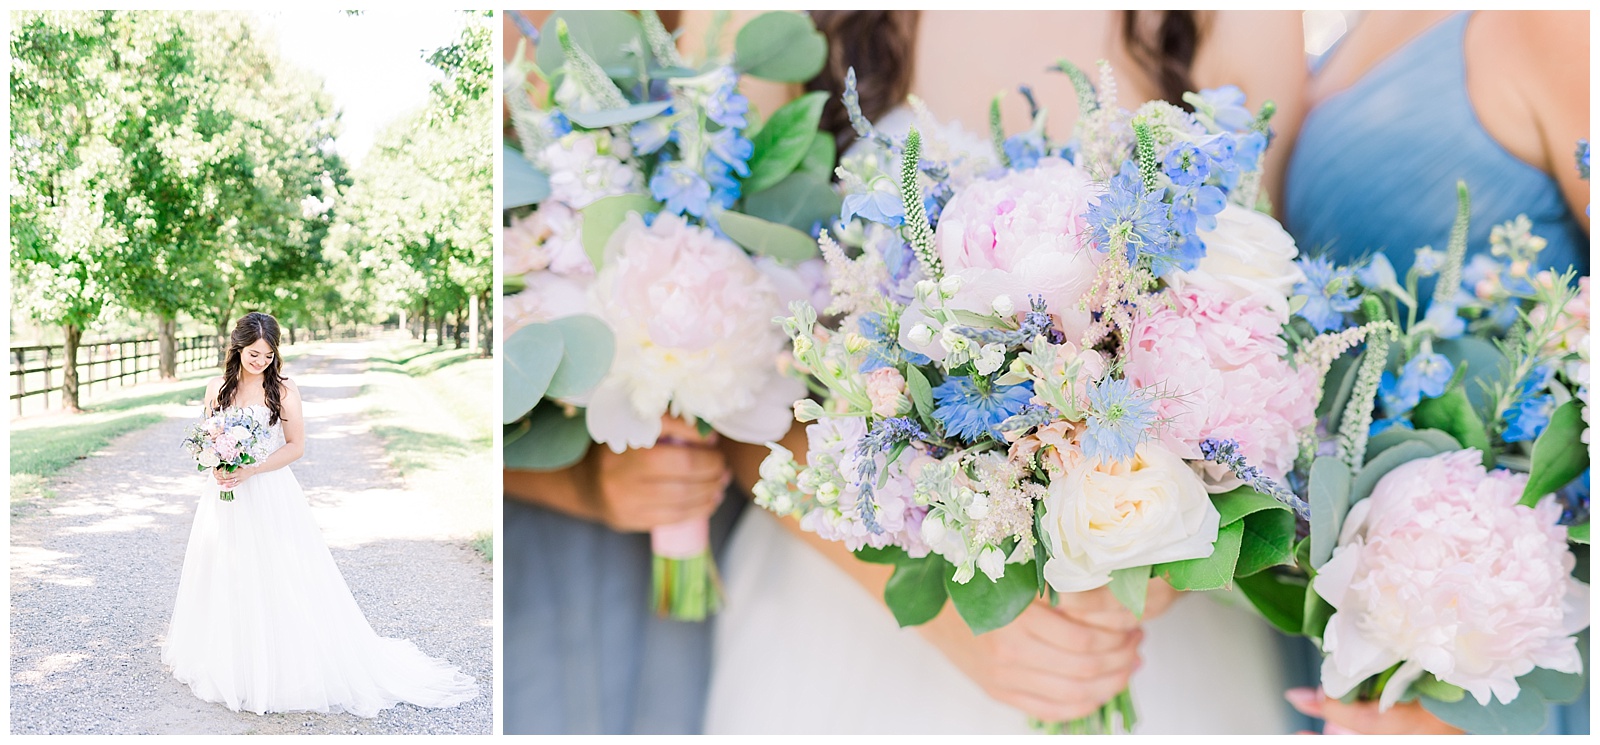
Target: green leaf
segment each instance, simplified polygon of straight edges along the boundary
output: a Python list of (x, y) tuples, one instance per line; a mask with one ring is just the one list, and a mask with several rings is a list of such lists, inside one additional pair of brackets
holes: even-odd
[(1450, 435), (1466, 448), (1477, 449), (1482, 455), (1485, 468), (1492, 467), (1494, 456), (1486, 427), (1474, 409), (1464, 390), (1460, 386), (1448, 390), (1440, 397), (1420, 400), (1411, 417), (1414, 424), (1418, 429), (1437, 429)]
[(808, 17), (794, 12), (775, 11), (762, 14), (745, 24), (736, 35), (734, 64), (739, 72), (763, 79), (780, 82), (803, 83), (820, 73), (827, 58), (827, 42)]
[(1242, 536), (1239, 558), (1235, 568), (1235, 577), (1243, 577), (1253, 575), (1274, 566), (1291, 564), (1293, 560), (1292, 548), (1295, 532), (1295, 516), (1290, 509), (1265, 510), (1251, 514), (1243, 519), (1244, 531)]
[(1335, 456), (1323, 456), (1315, 459), (1309, 473), (1309, 498), (1311, 513), (1309, 562), (1311, 567), (1320, 567), (1330, 558), (1337, 542), (1344, 518), (1349, 509), (1351, 477), (1348, 467)]
[(544, 394), (551, 398), (564, 398), (586, 394), (601, 382), (609, 371), (615, 352), (614, 334), (605, 323), (594, 315), (580, 314), (552, 320), (546, 324), (563, 334), (564, 344), (561, 360)]
[(935, 407), (930, 384), (923, 372), (917, 366), (907, 364), (905, 377), (907, 384), (907, 391), (915, 407), (921, 413), (930, 417)]
[(865, 546), (853, 552), (856, 558), (864, 562), (882, 564), (897, 564), (910, 560), (905, 551), (897, 546), (888, 546), (880, 548), (869, 546)]
[(1441, 681), (1430, 674), (1425, 674), (1412, 684), (1412, 690), (1420, 695), (1443, 702), (1450, 703), (1459, 701), (1466, 696), (1465, 690), (1452, 684)]
[(1487, 706), (1479, 704), (1475, 698), (1467, 696), (1453, 703), (1426, 697), (1419, 699), (1423, 707), (1441, 720), (1470, 734), (1510, 735), (1536, 734), (1544, 728), (1547, 718), (1547, 703), (1535, 693), (1525, 691), (1508, 704), (1503, 704), (1492, 698)]
[(1584, 522), (1584, 523), (1568, 527), (1568, 537), (1571, 541), (1583, 544), (1590, 544), (1590, 522)]
[(541, 39), (546, 40), (538, 45), (535, 56), (535, 62), (541, 70), (553, 75), (565, 65), (565, 54), (557, 42), (556, 24), (559, 19), (566, 19), (571, 40), (610, 74), (623, 70), (640, 70), (640, 54), (647, 55), (642, 26), (638, 18), (630, 13), (616, 10), (571, 10), (554, 12), (541, 27)]
[(1145, 565), (1137, 567), (1115, 570), (1111, 572), (1110, 593), (1137, 618), (1142, 618), (1151, 574), (1151, 566)]
[(551, 194), (548, 176), (535, 168), (520, 152), (503, 143), (504, 168), (503, 172), (502, 191), (505, 209), (512, 209), (541, 202)]
[(1534, 443), (1529, 479), (1520, 503), (1529, 506), (1535, 505), (1546, 495), (1554, 492), (1574, 480), (1589, 467), (1588, 449), (1581, 441), (1581, 434), (1586, 425), (1582, 420), (1581, 402), (1570, 399), (1553, 412), (1549, 424)]
[(901, 627), (920, 625), (932, 620), (939, 614), (948, 596), (944, 583), (945, 567), (950, 564), (939, 556), (931, 554), (920, 559), (913, 559), (897, 563), (895, 571), (885, 586), (884, 599)]
[(1445, 452), (1462, 449), (1461, 443), (1448, 434), (1438, 429), (1425, 429), (1415, 430), (1403, 427), (1391, 427), (1370, 438), (1365, 456), (1370, 460), (1385, 450), (1402, 443), (1410, 441), (1421, 441), (1434, 447), (1436, 452)]
[(1247, 516), (1266, 510), (1276, 510), (1290, 512), (1288, 507), (1272, 497), (1258, 492), (1247, 486), (1241, 486), (1229, 492), (1213, 495), (1211, 500), (1221, 516), (1220, 525), (1225, 526), (1241, 520)]
[(1038, 589), (1036, 582), (1037, 573), (1032, 562), (1006, 565), (1004, 575), (997, 582), (992, 582), (980, 572), (965, 584), (956, 583), (954, 579), (955, 566), (946, 562), (945, 586), (953, 605), (974, 634), (982, 634), (1004, 626), (1012, 621), (1035, 599)]
[(521, 328), (505, 340), (502, 351), (503, 359), (503, 424), (513, 423), (528, 414), (544, 396), (563, 356), (564, 336), (561, 331), (546, 324), (535, 324)]
[(748, 162), (750, 175), (742, 180), (743, 193), (754, 194), (771, 187), (795, 170), (807, 155), (818, 130), (818, 126), (827, 94), (818, 91), (806, 94), (777, 109), (752, 139), (753, 153)]
[(827, 178), (796, 170), (770, 188), (744, 197), (744, 213), (767, 221), (792, 227), (809, 235), (814, 225), (820, 222), (825, 227), (840, 213), (842, 198), (834, 191)]
[(567, 111), (563, 112), (572, 122), (586, 129), (599, 129), (638, 122), (661, 113), (672, 105), (672, 101), (657, 101), (631, 105), (623, 108), (592, 112)]
[(716, 216), (722, 230), (728, 237), (751, 253), (769, 256), (781, 262), (792, 265), (816, 256), (818, 252), (816, 240), (806, 234), (787, 226), (732, 211), (723, 211)]
[(1312, 638), (1320, 643), (1328, 620), (1335, 612), (1334, 607), (1318, 595), (1313, 588), (1309, 586), (1305, 596), (1305, 605), (1302, 616), (1304, 620), (1302, 635)]
[(820, 130), (813, 139), (811, 144), (796, 171), (815, 175), (827, 182), (831, 182), (837, 162), (837, 155), (835, 141), (830, 133)]
[(574, 416), (567, 416), (561, 406), (542, 405), (535, 408), (529, 418), (530, 429), (526, 434), (504, 445), (503, 450), (505, 467), (538, 470), (553, 470), (567, 467), (581, 460), (591, 445), (583, 410), (578, 410)]
[(1225, 588), (1231, 585), (1239, 555), (1244, 527), (1241, 520), (1221, 528), (1212, 553), (1209, 557), (1158, 564), (1153, 567), (1154, 575), (1165, 577), (1175, 589), (1185, 591), (1198, 591)]
[(1305, 578), (1278, 572), (1261, 572), (1253, 575), (1237, 577), (1236, 582), (1238, 588), (1267, 621), (1284, 633), (1298, 637), (1303, 631), (1305, 596), (1308, 592)]
[(661, 205), (650, 198), (639, 194), (625, 194), (601, 198), (591, 203), (580, 211), (582, 219), (582, 243), (587, 254), (597, 269), (603, 264), (605, 248), (612, 234), (625, 220), (629, 213), (645, 214), (660, 211)]
[(1430, 443), (1414, 440), (1397, 445), (1386, 450), (1375, 458), (1370, 459), (1356, 475), (1351, 483), (1349, 502), (1352, 505), (1368, 497), (1381, 479), (1396, 467), (1416, 459), (1431, 457), (1440, 453)]
[(1325, 393), (1319, 403), (1317, 416), (1328, 421), (1327, 428), (1329, 432), (1337, 432), (1340, 418), (1353, 392), (1359, 360), (1364, 353), (1343, 355), (1333, 361), (1324, 380), (1324, 391), (1333, 393), (1332, 397)]
[(503, 425), (503, 444), (509, 444), (527, 434), (531, 428), (531, 424), (528, 418), (523, 418), (514, 423)]
[(1495, 382), (1505, 361), (1504, 355), (1491, 343), (1478, 338), (1463, 335), (1453, 339), (1435, 340), (1434, 351), (1450, 360), (1459, 372), (1463, 364), (1467, 366), (1461, 380), (1461, 385), (1472, 407), (1478, 411), (1485, 411), (1489, 401), (1484, 386)]

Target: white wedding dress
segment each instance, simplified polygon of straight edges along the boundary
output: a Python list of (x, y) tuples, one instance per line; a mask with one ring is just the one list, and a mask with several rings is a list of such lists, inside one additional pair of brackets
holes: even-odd
[[(913, 628), (900, 629), (887, 607), (819, 553), (786, 530), (771, 513), (752, 507), (740, 517), (721, 565), (728, 601), (716, 620), (706, 732), (712, 734), (780, 733), (787, 734), (994, 734), (1030, 732), (1026, 714), (990, 698)], [(1142, 734), (1287, 734), (1295, 717), (1282, 695), (1289, 682), (1281, 637), (1238, 596), (1196, 593), (1180, 597), (1166, 614), (1147, 623), (1140, 651), (1144, 663), (1130, 683)], [(939, 146), (979, 153), (992, 145), (952, 124), (938, 126)], [(885, 134), (903, 135), (915, 119), (910, 109), (901, 105), (876, 124)]]
[[(367, 718), (400, 701), (426, 707), (448, 707), (473, 699), (479, 693), (476, 681), (445, 661), (427, 656), (410, 641), (379, 637), (367, 623), (326, 546), (299, 483), (288, 467), (253, 476), (234, 489), (234, 501), (220, 501), (215, 482), (200, 500), (187, 548), (181, 579), (163, 651), (163, 662), (201, 699), (256, 713), (287, 711), (347, 712)], [(271, 425), (270, 453), (285, 444), (280, 423)], [(265, 424), (271, 417), (265, 405), (243, 407)]]

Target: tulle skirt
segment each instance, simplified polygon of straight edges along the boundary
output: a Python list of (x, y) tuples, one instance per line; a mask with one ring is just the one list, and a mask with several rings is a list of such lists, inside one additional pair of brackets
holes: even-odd
[(201, 498), (187, 548), (175, 605), (164, 646), (163, 661), (200, 699), (256, 713), (287, 711), (347, 712), (368, 718), (401, 701), (432, 708), (453, 706), (478, 696), (477, 682), (447, 662), (427, 656), (410, 641), (378, 637), (367, 622), (333, 560), (298, 483), (289, 468), (254, 476), (236, 488), (233, 502), (220, 501), (214, 487)]

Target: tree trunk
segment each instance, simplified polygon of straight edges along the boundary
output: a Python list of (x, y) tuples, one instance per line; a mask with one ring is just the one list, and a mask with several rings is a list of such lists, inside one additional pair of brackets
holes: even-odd
[(458, 350), (462, 348), (464, 343), (465, 319), (465, 307), (457, 307), (455, 315), (454, 342), (454, 348)]
[(478, 295), (474, 294), (471, 298), (468, 324), (470, 331), (470, 346), (475, 351), (480, 350), (480, 342), (482, 335), (480, 327), (480, 299)]
[(227, 352), (230, 340), (229, 325), (230, 318), (218, 315), (216, 325), (217, 367), (225, 369)]
[(424, 299), (420, 315), (420, 326), (421, 328), (420, 341), (426, 345), (430, 317), (429, 313), (430, 309), (430, 305), (428, 301)]
[(435, 319), (436, 325), (435, 346), (443, 346), (444, 340), (446, 317), (446, 312), (440, 311)]
[(161, 316), (158, 325), (159, 347), (158, 364), (160, 378), (165, 381), (175, 380), (177, 375), (176, 320), (175, 315), (171, 317)]
[(291, 323), (288, 327), (288, 345), (293, 346), (296, 342), (295, 325)]
[(62, 392), (62, 405), (64, 410), (70, 413), (76, 413), (81, 411), (79, 404), (79, 380), (77, 362), (77, 356), (82, 330), (75, 325), (67, 324), (64, 328), (64, 350)]

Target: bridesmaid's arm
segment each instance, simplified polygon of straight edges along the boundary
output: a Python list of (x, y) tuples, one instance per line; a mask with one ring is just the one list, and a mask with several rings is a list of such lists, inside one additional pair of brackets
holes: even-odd
[(1276, 136), (1267, 151), (1263, 177), (1265, 192), (1272, 202), (1274, 214), (1281, 218), (1285, 172), (1290, 154), (1306, 111), (1309, 77), (1304, 46), (1303, 14), (1298, 11), (1225, 11), (1214, 12), (1195, 60), (1194, 78), (1197, 88), (1214, 88), (1229, 84), (1238, 85), (1247, 95), (1246, 105), (1253, 110), (1269, 99), (1277, 108), (1271, 124)]
[(1522, 52), (1517, 56), (1527, 68), (1516, 79), (1516, 86), (1529, 100), (1544, 153), (1544, 169), (1555, 178), (1574, 217), (1587, 233), (1589, 229), (1590, 184), (1579, 177), (1574, 156), (1579, 138), (1590, 138), (1590, 69), (1587, 63), (1590, 43), (1588, 11), (1525, 11), (1495, 13), (1494, 21), (1503, 21), (1515, 31)]
[[(758, 79), (750, 76), (741, 76), (739, 91), (749, 99), (752, 110), (758, 112), (763, 121), (781, 106), (800, 94), (801, 86)], [(680, 12), (678, 28), (682, 32), (678, 39), (678, 50), (693, 63), (705, 62), (706, 40), (715, 10), (684, 10)], [(720, 48), (724, 54), (731, 53), (736, 31), (753, 18), (767, 11), (757, 10), (732, 10), (719, 35)]]

